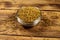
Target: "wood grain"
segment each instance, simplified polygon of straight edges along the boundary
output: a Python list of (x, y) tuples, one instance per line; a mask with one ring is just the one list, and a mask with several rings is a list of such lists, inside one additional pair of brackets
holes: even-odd
[(41, 38), (37, 37), (29, 37), (17, 36), (10, 36), (0, 35), (0, 40), (60, 40), (60, 38), (45, 38), (39, 37)]
[[(44, 37), (60, 37), (60, 20), (59, 22), (60, 18), (60, 12), (56, 11), (42, 11), (42, 17), (41, 22), (37, 25), (30, 29), (24, 29), (24, 27), (19, 23), (18, 22), (16, 19), (17, 18), (12, 17), (15, 19), (11, 20), (2, 20), (0, 23), (0, 28), (1, 26), (0, 30), (1, 30), (0, 34), (3, 35), (20, 35), (24, 36), (22, 35), (27, 36), (31, 36), (35, 37), (33, 36)], [(11, 19), (13, 18), (8, 18)], [(5, 29), (3, 29), (4, 27)], [(57, 17), (57, 18), (56, 19), (56, 17)], [(3, 23), (3, 24), (2, 25), (2, 23)], [(6, 29), (6, 28), (7, 28), (8, 29)], [(3, 31), (4, 30), (6, 31)]]
[(15, 0), (0, 0), (1, 1), (8, 1), (18, 4), (60, 4), (60, 0), (17, 0), (19, 1)]
[[(60, 40), (60, 0), (17, 0), (19, 1), (15, 0), (0, 0), (0, 40)], [(15, 16), (16, 16), (18, 9), (19, 9), (23, 6), (30, 6), (28, 5), (38, 7), (40, 9), (42, 16), (41, 22), (37, 25), (35, 26), (30, 29), (24, 29), (24, 27), (19, 23), (18, 22)], [(4, 3), (8, 2), (13, 3), (9, 6), (11, 7), (6, 6), (6, 4)]]

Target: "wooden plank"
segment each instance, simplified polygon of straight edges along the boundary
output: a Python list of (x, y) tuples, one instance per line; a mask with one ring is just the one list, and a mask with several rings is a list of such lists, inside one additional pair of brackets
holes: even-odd
[(16, 15), (17, 10), (0, 10), (0, 21), (3, 20), (8, 20), (6, 19), (10, 20), (12, 20), (8, 18), (10, 18), (15, 19), (11, 17), (17, 16)]
[[(17, 9), (20, 9), (22, 6), (34, 6), (40, 8), (40, 10), (60, 10), (60, 4), (57, 4), (59, 2), (60, 3), (59, 0), (57, 0), (57, 1), (55, 0), (57, 2), (56, 4), (54, 4), (54, 0), (41, 0), (41, 1), (40, 0), (36, 0), (36, 1), (35, 0), (30, 0), (30, 1), (27, 0), (21, 0), (21, 1), (18, 0), (18, 1), (15, 2), (15, 1), (9, 0), (9, 1), (5, 0), (4, 1), (0, 1), (0, 9), (6, 10), (5, 9), (14, 9), (15, 10), (16, 9), (17, 10)], [(50, 1), (53, 2), (53, 3), (49, 3)], [(49, 1), (48, 3), (46, 1)], [(36, 4), (35, 2), (37, 2)], [(43, 3), (43, 4), (40, 4)], [(16, 2), (18, 2), (16, 3)], [(31, 1), (31, 2), (30, 1)], [(35, 1), (35, 2), (34, 1)], [(41, 2), (42, 1), (42, 2)], [(44, 1), (45, 1), (45, 2)], [(58, 2), (57, 1), (58, 1)], [(33, 3), (34, 2), (34, 3)], [(46, 3), (45, 2), (46, 2)]]
[[(15, 0), (0, 0), (0, 40), (60, 40), (60, 20), (59, 22), (60, 18), (60, 0), (17, 0), (19, 1)], [(17, 21), (15, 17), (17, 15), (15, 15), (17, 11), (17, 10), (21, 8), (21, 6), (30, 6), (28, 5), (34, 6), (39, 8), (42, 13), (42, 18), (43, 22), (42, 20), (38, 25), (33, 27), (34, 28), (28, 29), (24, 29), (24, 27), (19, 23)], [(4, 2), (10, 2), (13, 4), (9, 7), (7, 7)], [(45, 18), (47, 18), (47, 22), (46, 19)], [(14, 16), (13, 17), (13, 15), (14, 15)], [(52, 16), (52, 17), (51, 18), (51, 16)], [(56, 17), (57, 17), (57, 18), (56, 19)], [(45, 21), (44, 22), (44, 20), (45, 20)]]
[[(60, 12), (58, 11), (41, 11), (42, 13), (42, 19), (40, 23), (36, 26), (32, 27), (34, 28), (28, 29), (24, 29), (24, 27), (19, 23), (18, 22), (16, 19), (17, 18), (12, 17), (15, 19), (11, 20), (8, 20), (8, 19), (3, 21), (2, 19), (0, 22), (0, 35), (21, 35), (19, 36), (23, 35), (26, 36), (30, 36), (34, 37), (32, 36), (45, 37), (60, 37), (60, 20), (59, 22), (60, 18)], [(13, 19), (11, 17), (9, 19)], [(2, 18), (3, 18), (3, 17), (2, 16)], [(58, 18), (55, 18), (56, 17)]]
[[(39, 4), (35, 4), (30, 6), (37, 7), (41, 10), (60, 10), (60, 5), (55, 4), (57, 5), (43, 5)], [(17, 5), (19, 6), (14, 5), (16, 6), (13, 5), (12, 7), (8, 7), (2, 6), (0, 4), (0, 10), (17, 10), (21, 8), (22, 6), (23, 8), (22, 4), (21, 6)], [(23, 5), (25, 6), (27, 5)], [(28, 4), (27, 6), (29, 6)]]
[(18, 36), (12, 36), (0, 35), (0, 40), (60, 40), (60, 38), (45, 38), (39, 37), (41, 38), (37, 37), (30, 37)]
[[(15, 0), (2, 0), (4, 1), (8, 1), (12, 2), (16, 4), (60, 4), (60, 0), (17, 0), (19, 1)], [(3, 1), (1, 0), (0, 0), (1, 2)]]

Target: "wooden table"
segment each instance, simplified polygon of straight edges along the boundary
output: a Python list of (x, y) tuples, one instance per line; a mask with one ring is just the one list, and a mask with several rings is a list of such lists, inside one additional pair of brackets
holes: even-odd
[[(58, 0), (40, 0), (42, 1), (38, 0), (29, 0), (31, 1), (25, 0), (19, 0), (21, 1), (17, 0), (19, 1), (15, 0), (15, 1), (10, 0), (8, 1), (12, 3), (11, 7), (6, 7), (4, 3), (5, 2), (9, 0), (3, 0), (5, 1), (0, 0), (0, 3), (2, 3), (0, 6), (0, 40), (60, 40), (60, 20), (59, 22), (60, 18), (60, 1)], [(39, 7), (39, 8), (42, 13), (42, 18), (41, 22), (37, 25), (30, 29), (24, 29), (22, 25), (19, 23), (18, 22), (16, 19), (16, 17), (15, 17), (19, 8), (22, 6), (27, 6), (28, 5), (35, 6)]]

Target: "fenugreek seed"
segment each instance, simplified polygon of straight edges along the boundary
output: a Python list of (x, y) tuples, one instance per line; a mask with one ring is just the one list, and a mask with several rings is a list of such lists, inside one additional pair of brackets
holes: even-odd
[(27, 22), (32, 22), (40, 16), (40, 10), (36, 7), (31, 7), (27, 6), (29, 7), (24, 7), (20, 8), (19, 12), (18, 13), (19, 16), (18, 17), (22, 19), (24, 22), (29, 23)]

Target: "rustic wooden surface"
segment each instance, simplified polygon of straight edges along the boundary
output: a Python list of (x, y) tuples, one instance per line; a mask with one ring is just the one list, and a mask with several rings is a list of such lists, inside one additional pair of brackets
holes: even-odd
[(1, 1), (8, 1), (18, 4), (60, 4), (60, 0), (17, 0), (19, 1), (15, 0), (0, 0)]
[(36, 37), (29, 37), (17, 36), (10, 36), (0, 35), (0, 40), (60, 40), (59, 38), (48, 38)]
[[(19, 1), (15, 0), (0, 0), (0, 4), (1, 2), (0, 7), (0, 40), (60, 40), (60, 20), (59, 22), (60, 18), (60, 0), (29, 0), (31, 1), (25, 0), (17, 0)], [(24, 29), (22, 25), (21, 27), (21, 24), (17, 22), (16, 17), (15, 17), (17, 13), (17, 11), (21, 6), (27, 6), (28, 4), (32, 6), (35, 6), (39, 7), (42, 13), (42, 18), (41, 22), (37, 25), (30, 29)], [(6, 6), (5, 3), (7, 1), (12, 3), (12, 5), (10, 5), (11, 7)], [(23, 4), (24, 5), (22, 5), (22, 4)]]

